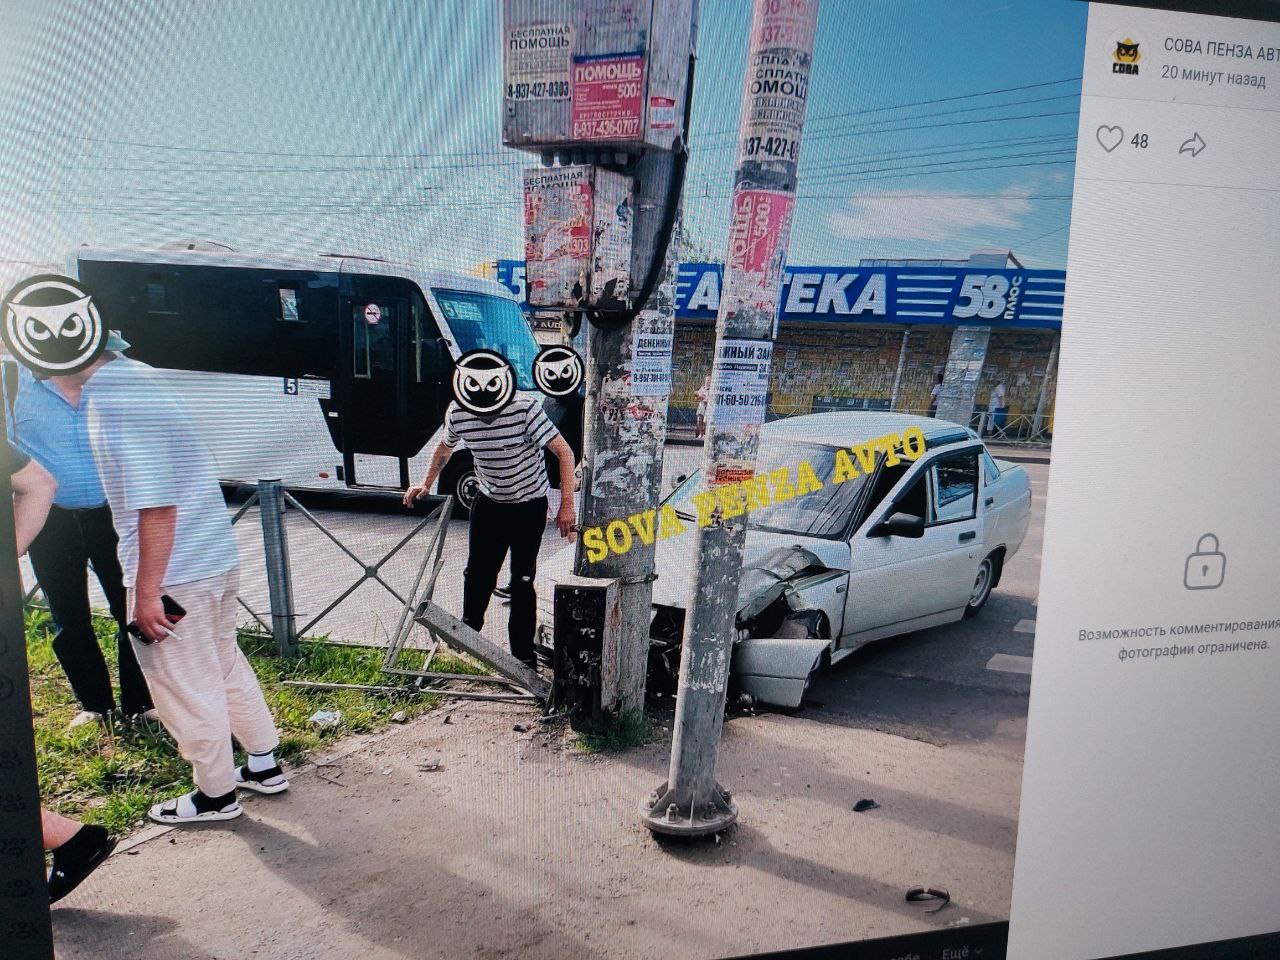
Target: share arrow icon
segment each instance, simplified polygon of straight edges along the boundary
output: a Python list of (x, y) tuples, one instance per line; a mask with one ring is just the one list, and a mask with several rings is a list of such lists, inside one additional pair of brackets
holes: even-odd
[(1193, 158), (1198, 156), (1201, 151), (1207, 146), (1205, 142), (1197, 131), (1192, 137), (1184, 141), (1179, 150), (1179, 154), (1190, 153)]

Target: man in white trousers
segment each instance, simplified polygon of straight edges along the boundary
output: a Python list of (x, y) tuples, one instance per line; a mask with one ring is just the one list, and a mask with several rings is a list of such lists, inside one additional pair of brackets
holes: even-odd
[[(80, 386), (89, 421), (90, 442), (119, 536), (119, 554), (128, 593), (132, 641), (161, 720), (192, 767), (196, 790), (151, 807), (150, 818), (168, 824), (229, 820), (242, 815), (236, 788), (275, 794), (290, 786), (273, 755), (280, 740), (256, 676), (237, 643), (236, 606), (239, 572), (237, 548), (211, 454), (180, 402), (150, 366), (108, 351), (83, 371), (66, 378)], [(250, 754), (244, 767), (234, 765), (232, 735)]]

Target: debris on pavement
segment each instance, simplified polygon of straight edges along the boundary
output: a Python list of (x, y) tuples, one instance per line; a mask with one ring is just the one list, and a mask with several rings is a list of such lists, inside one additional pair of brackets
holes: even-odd
[(407, 715), (405, 711), (401, 710), (395, 712), (390, 718), (393, 723), (402, 724), (407, 722)]
[(944, 888), (939, 888), (919, 886), (909, 889), (904, 897), (907, 902), (925, 902), (938, 901), (938, 905), (926, 911), (928, 913), (937, 913), (950, 902), (949, 892)]
[(428, 761), (418, 764), (417, 769), (420, 772), (437, 772), (442, 769), (443, 765), (441, 761), (437, 759), (437, 760)]
[(530, 728), (529, 728), (528, 724), (522, 723), (516, 723), (513, 727), (513, 731), (519, 733), (524, 733), (528, 732)]
[(863, 798), (856, 802), (853, 807), (853, 811), (859, 813), (879, 808), (880, 804), (873, 799), (867, 798)]
[(322, 729), (335, 728), (341, 723), (342, 717), (342, 712), (337, 710), (318, 710), (308, 718), (308, 722), (317, 727)]

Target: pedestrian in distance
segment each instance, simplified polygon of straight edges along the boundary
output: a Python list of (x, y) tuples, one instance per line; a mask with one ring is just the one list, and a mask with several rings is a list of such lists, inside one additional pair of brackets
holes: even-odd
[(406, 491), (403, 502), (407, 508), (429, 494), (450, 458), (463, 443), (471, 451), (482, 490), (471, 510), (467, 564), (464, 573), (463, 622), (480, 632), (504, 559), (510, 554), (510, 602), (508, 628), (511, 654), (534, 670), (537, 665), (534, 641), (537, 614), (534, 582), (537, 558), (546, 524), (549, 487), (544, 448), (557, 458), (560, 481), (560, 504), (555, 520), (560, 535), (572, 541), (575, 537), (574, 474), (574, 452), (549, 419), (538, 400), (526, 395), (517, 395), (498, 413), (485, 417), (452, 403), (446, 412), (444, 436), (435, 449), (422, 482)]
[[(104, 718), (117, 709), (111, 677), (95, 631), (88, 588), (88, 572), (91, 568), (102, 590), (116, 629), (120, 711), (126, 719), (157, 721), (151, 696), (126, 632), (126, 593), (117, 553), (118, 537), (89, 443), (87, 414), (81, 401), (80, 383), (74, 378), (62, 376), (38, 377), (23, 367), (6, 364), (5, 393), (11, 409), (14, 443), (49, 471), (58, 485), (55, 499), (41, 532), (30, 546), (30, 562), (54, 623), (53, 650), (82, 709), (70, 722), (71, 729)], [(108, 348), (118, 352), (129, 347), (117, 334), (108, 337)]]
[[(211, 454), (179, 400), (151, 367), (108, 350), (76, 376), (89, 417), (90, 442), (120, 539), (119, 553), (129, 600), (131, 639), (161, 720), (192, 767), (196, 789), (150, 808), (150, 818), (165, 825), (228, 820), (241, 816), (237, 787), (271, 795), (285, 791), (290, 785), (274, 757), (279, 737), (254, 671), (238, 645), (236, 620), (239, 562), (236, 543)], [(232, 750), (232, 736), (249, 752), (246, 765), (236, 767)]]
[[(49, 903), (54, 903), (62, 899), (83, 882), (110, 854), (117, 843), (102, 826), (85, 824), (42, 808), (41, 817), (44, 850), (51, 852), (53, 863), (47, 878)], [(12, 487), (15, 536), (18, 557), (26, 554), (45, 522), (56, 495), (56, 481), (48, 471), (5, 440), (2, 452)]]
[(1002, 436), (1007, 420), (1006, 391), (1005, 382), (1002, 378), (992, 390), (989, 396), (988, 407), (990, 414), (991, 428), (990, 433)]
[(936, 416), (938, 406), (944, 378), (944, 374), (940, 371), (936, 376), (935, 382), (932, 387), (930, 394), (930, 404), (927, 412), (927, 416), (932, 417)]
[(695, 417), (695, 437), (700, 440), (704, 438), (706, 433), (708, 403), (711, 386), (711, 373), (708, 372), (699, 388), (696, 392), (697, 402)]

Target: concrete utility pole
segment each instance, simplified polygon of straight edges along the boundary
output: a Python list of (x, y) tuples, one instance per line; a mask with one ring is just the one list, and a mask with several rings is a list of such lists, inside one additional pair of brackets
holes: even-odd
[[(651, 509), (660, 499), (674, 328), (678, 233), (675, 229), (666, 253), (662, 276), (652, 296), (631, 324), (610, 328), (593, 325), (589, 331), (586, 400), (584, 411), (584, 459), (580, 525), (584, 530)], [(618, 631), (610, 641), (616, 645), (616, 658), (605, 656), (602, 668), (617, 673), (604, 684), (602, 708), (613, 715), (644, 710), (648, 659), (655, 544), (644, 545), (637, 539), (625, 554), (610, 553), (591, 563), (580, 537), (573, 568), (576, 576), (618, 580)], [(670, 157), (650, 154), (639, 161), (636, 236), (654, 236), (645, 221), (662, 217), (672, 183)], [(651, 249), (637, 252), (636, 259), (652, 258)]]
[[(729, 243), (718, 319), (703, 470), (710, 487), (753, 477), (761, 427), (765, 417), (773, 341), (776, 330), (782, 269), (789, 239), (819, 0), (754, 0), (742, 105), (740, 138), (733, 193)], [(687, 607), (669, 776), (641, 805), (646, 825), (655, 832), (687, 836), (718, 832), (736, 821), (738, 809), (715, 779), (715, 756), (723, 722), (730, 661), (737, 630), (738, 594), (746, 532), (746, 516), (718, 513), (709, 525), (697, 530), (695, 580)]]

